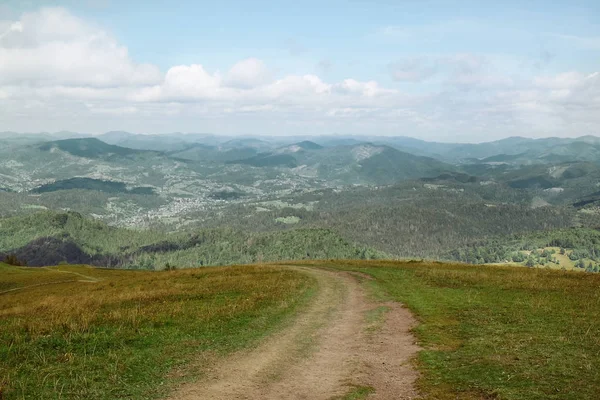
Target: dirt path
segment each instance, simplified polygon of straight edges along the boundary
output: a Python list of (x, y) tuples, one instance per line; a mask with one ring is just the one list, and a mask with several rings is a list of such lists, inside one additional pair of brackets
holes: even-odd
[(56, 273), (64, 273), (78, 276), (84, 278), (84, 280), (77, 280), (81, 282), (96, 283), (102, 281), (102, 279), (101, 278), (97, 278), (79, 273), (77, 272), (60, 270), (58, 269), (53, 269), (46, 267), (40, 267), (43, 269)]
[(396, 303), (381, 304), (368, 300), (356, 277), (347, 273), (330, 271), (313, 268), (295, 267), (299, 271), (316, 277), (319, 284), (319, 291), (306, 311), (302, 312), (291, 325), (253, 350), (236, 354), (217, 364), (209, 370), (203, 380), (184, 386), (172, 396), (170, 400), (221, 399), (329, 399), (341, 398), (354, 390), (370, 387), (375, 390), (368, 399), (415, 399), (417, 395), (413, 385), (417, 375), (409, 363), (418, 350), (409, 331), (415, 322), (408, 311)]
[(51, 272), (56, 273), (64, 273), (78, 276), (85, 279), (73, 279), (42, 283), (25, 286), (8, 289), (9, 290), (0, 291), (0, 295), (11, 292), (42, 286), (75, 282), (94, 283), (100, 282), (102, 279), (89, 276), (80, 273), (69, 271), (65, 271), (53, 269), (46, 267), (40, 267), (40, 269), (44, 269)]

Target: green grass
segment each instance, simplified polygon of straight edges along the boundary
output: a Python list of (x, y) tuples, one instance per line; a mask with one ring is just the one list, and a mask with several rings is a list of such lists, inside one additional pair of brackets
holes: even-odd
[(17, 289), (0, 295), (0, 399), (47, 399), (70, 398), (101, 399), (117, 398), (142, 399), (162, 397), (176, 384), (202, 373), (203, 368), (229, 353), (257, 342), (261, 338), (271, 333), (305, 301), (312, 291), (313, 281), (303, 274), (277, 267), (231, 267), (215, 269), (210, 268), (170, 272), (119, 271), (67, 266), (45, 269), (19, 268), (0, 265), (0, 290)]
[(356, 386), (351, 389), (349, 393), (348, 393), (338, 400), (360, 400), (367, 399), (369, 395), (375, 393), (375, 389), (369, 386)]
[[(162, 397), (177, 384), (201, 373), (203, 368), (231, 352), (251, 345), (280, 326), (315, 291), (312, 279), (282, 267), (259, 267), (255, 266), (199, 269), (171, 272), (118, 271), (66, 266), (43, 269), (17, 268), (0, 264), (0, 291), (23, 288), (0, 295), (0, 389), (5, 399), (27, 398), (84, 398), (89, 399), (122, 398), (140, 399)], [(423, 348), (414, 363), (420, 372), (418, 387), (425, 399), (579, 400), (598, 399), (600, 385), (600, 274), (494, 266), (409, 262), (359, 261), (320, 261), (303, 264), (363, 272), (375, 279), (360, 278), (375, 298), (403, 302), (420, 321), (414, 332)], [(349, 388), (346, 399), (366, 398), (372, 387)], [(373, 327), (380, 323), (386, 309), (377, 308), (365, 317)], [(51, 284), (64, 279), (77, 281)], [(31, 287), (32, 282), (49, 284)]]
[(514, 400), (555, 399), (568, 400), (597, 399), (600, 389), (600, 275), (563, 271), (491, 266), (470, 266), (462, 264), (375, 262), (360, 263), (350, 262), (335, 262), (336, 268), (357, 270), (376, 278), (368, 283), (376, 289), (379, 298), (383, 296), (405, 303), (420, 321), (415, 333), (424, 349), (416, 362), (422, 374), (418, 384), (426, 399), (499, 399)]

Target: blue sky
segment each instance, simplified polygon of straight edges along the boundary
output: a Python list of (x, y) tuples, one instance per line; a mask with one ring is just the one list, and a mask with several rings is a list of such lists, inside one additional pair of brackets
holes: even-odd
[(58, 1), (6, 1), (0, 3), (0, 107), (0, 130), (36, 131), (66, 129), (96, 133), (117, 128), (150, 133), (176, 131), (251, 134), (368, 134), (405, 135), (437, 140), (478, 141), (516, 135), (536, 137), (600, 134), (600, 86), (600, 1), (549, 2), (545, 1), (340, 1), (154, 1), (72, 0)]

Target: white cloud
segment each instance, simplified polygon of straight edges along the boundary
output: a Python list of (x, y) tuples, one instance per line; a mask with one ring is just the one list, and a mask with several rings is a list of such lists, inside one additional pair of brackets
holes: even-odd
[(587, 77), (583, 74), (575, 71), (571, 71), (555, 75), (551, 75), (541, 76), (535, 77), (533, 81), (534, 85), (541, 88), (558, 89), (572, 89), (581, 86), (585, 81)]
[(272, 83), (265, 87), (264, 92), (268, 97), (279, 98), (287, 96), (296, 96), (325, 95), (330, 93), (332, 86), (322, 81), (318, 76), (308, 74), (303, 76), (293, 75), (287, 76)]
[(195, 64), (188, 66), (176, 66), (169, 69), (165, 77), (161, 94), (166, 98), (193, 98), (200, 99), (213, 98), (217, 96), (222, 84), (222, 78), (218, 72), (213, 74), (206, 71), (202, 65)]
[[(415, 82), (411, 94), (370, 79), (360, 80), (353, 77), (336, 81), (328, 81), (315, 74), (277, 74), (260, 59), (247, 58), (221, 70), (211, 65), (211, 60), (196, 60), (195, 64), (170, 66), (163, 74), (156, 66), (136, 63), (129, 55), (128, 50), (106, 31), (60, 8), (51, 8), (25, 14), (13, 21), (0, 21), (0, 119), (5, 130), (80, 130), (85, 132), (118, 129), (145, 131), (203, 130), (230, 133), (274, 133), (331, 132), (401, 134), (433, 138), (437, 135), (484, 135), (488, 139), (509, 134), (533, 135), (564, 134), (575, 135), (600, 132), (600, 73), (587, 74), (576, 71), (536, 76), (520, 76), (491, 57), (469, 53), (430, 55), (401, 59), (387, 67), (394, 80)], [(398, 37), (403, 34), (401, 29), (389, 28), (387, 34)]]
[(243, 88), (252, 88), (266, 83), (271, 77), (271, 73), (264, 63), (264, 62), (256, 58), (248, 58), (237, 63), (229, 70), (225, 82), (229, 86)]
[(381, 88), (376, 81), (360, 82), (356, 80), (352, 79), (347, 79), (342, 82), (334, 86), (335, 91), (339, 93), (348, 94), (358, 94), (362, 96), (369, 97), (374, 97), (379, 95), (392, 94), (398, 93), (396, 90)]
[(4, 25), (4, 31), (0, 33), (0, 84), (14, 83), (26, 83), (30, 85), (46, 86), (58, 84), (65, 85), (79, 85), (99, 87), (107, 87), (125, 85), (142, 85), (156, 83), (160, 78), (160, 72), (157, 67), (146, 64), (136, 64), (130, 58), (126, 47), (120, 45), (106, 32), (89, 24), (61, 8), (44, 8), (37, 12), (23, 14), (19, 20)]
[(510, 77), (493, 70), (490, 60), (483, 56), (466, 53), (457, 53), (459, 54), (410, 57), (389, 65), (389, 69), (392, 79), (397, 81), (417, 83), (434, 79), (448, 86), (452, 86), (464, 90), (484, 90), (513, 85), (513, 81)]
[(92, 104), (87, 105), (87, 106), (91, 113), (98, 114), (118, 116), (133, 114), (135, 114), (139, 111), (137, 107), (130, 106), (116, 107), (98, 107)]

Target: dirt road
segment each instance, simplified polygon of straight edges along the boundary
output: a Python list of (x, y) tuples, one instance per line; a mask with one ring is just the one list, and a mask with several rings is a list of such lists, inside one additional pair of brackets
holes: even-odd
[(378, 303), (368, 299), (357, 277), (344, 272), (335, 272), (316, 268), (294, 267), (298, 270), (316, 277), (319, 289), (308, 308), (301, 313), (292, 324), (254, 349), (236, 354), (214, 365), (200, 381), (183, 386), (172, 396), (170, 400), (223, 399), (331, 399), (342, 398), (349, 393), (370, 392), (369, 399), (414, 399), (418, 397), (414, 387), (416, 372), (411, 368), (410, 361), (418, 350), (414, 338), (409, 331), (415, 322), (411, 314), (397, 303)]

